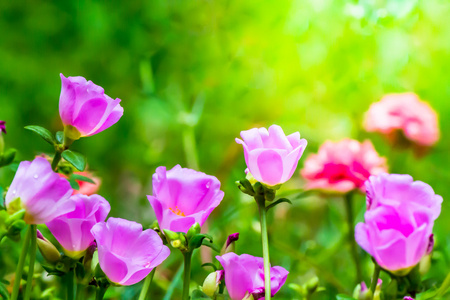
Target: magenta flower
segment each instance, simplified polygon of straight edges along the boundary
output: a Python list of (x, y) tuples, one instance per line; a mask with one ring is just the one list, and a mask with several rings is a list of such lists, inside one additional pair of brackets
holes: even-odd
[(287, 136), (284, 133), (281, 127), (277, 125), (271, 125), (268, 130), (265, 128), (254, 128), (240, 133), (243, 140), (236, 138), (236, 142), (243, 145), (246, 164), (251, 175), (258, 181), (267, 185), (272, 186), (284, 183), (291, 178), (307, 145), (306, 139), (300, 139), (300, 133), (296, 132)]
[(45, 158), (37, 157), (32, 162), (28, 161), (21, 162), (13, 180), (7, 192), (5, 202), (8, 212), (11, 214), (25, 208), (25, 222), (29, 224), (41, 224), (46, 223), (61, 215), (69, 212), (73, 210), (75, 205), (69, 198), (72, 193), (72, 190), (68, 181), (60, 177), (57, 173), (53, 172), (51, 165)]
[(76, 194), (71, 197), (71, 199), (76, 205), (75, 210), (60, 216), (45, 224), (64, 249), (64, 251), (69, 257), (78, 258), (82, 257), (85, 251), (94, 240), (91, 230), (96, 223), (105, 221), (106, 218), (110, 210), (110, 204), (102, 197), (98, 195), (94, 195), (88, 196), (80, 194)]
[(439, 216), (443, 197), (435, 194), (431, 186), (419, 181), (413, 181), (410, 175), (382, 174), (378, 176), (371, 176), (366, 185), (367, 193), (367, 210), (365, 214), (365, 223), (358, 223), (355, 230), (355, 238), (358, 244), (373, 257), (382, 268), (395, 272), (400, 275), (405, 274), (420, 261), (423, 256), (429, 254), (434, 243), (432, 231), (435, 219)]
[(123, 109), (120, 105), (120, 99), (114, 100), (105, 94), (103, 88), (94, 84), (92, 81), (88, 81), (83, 77), (79, 76), (66, 78), (63, 74), (60, 74), (62, 83), (59, 106), (60, 116), (65, 128), (65, 133), (70, 132), (70, 139), (76, 139), (85, 136), (90, 136), (98, 133), (108, 128), (117, 122), (123, 114)]
[(2, 132), (3, 133), (5, 134), (7, 133), (6, 128), (6, 122), (1, 120), (0, 121), (0, 136)]
[(109, 218), (107, 222), (102, 222), (95, 224), (91, 231), (97, 243), (98, 249), (99, 263), (101, 268), (111, 282), (122, 285), (132, 285), (144, 279), (152, 270), (152, 269), (160, 264), (169, 256), (170, 252), (169, 248), (165, 246), (157, 233), (151, 229), (143, 230), (142, 225), (132, 221), (118, 218)]
[[(246, 293), (253, 294), (255, 299), (263, 299), (265, 290), (264, 287), (264, 269), (263, 258), (251, 256), (247, 254), (243, 254), (239, 256), (232, 252), (220, 256), (216, 256), (216, 259), (220, 262), (224, 269), (225, 273), (225, 282), (229, 295), (232, 300), (242, 300), (246, 294)], [(274, 296), (284, 284), (289, 272), (285, 269), (279, 266), (275, 266), (270, 268), (271, 280), (271, 295)]]
[(307, 180), (306, 189), (319, 189), (325, 191), (337, 193), (346, 193), (352, 190), (357, 189), (364, 191), (364, 182), (372, 175), (378, 174), (387, 171), (386, 163), (386, 159), (378, 155), (371, 142), (368, 140), (362, 143), (358, 141), (347, 138), (337, 142), (327, 141), (320, 146), (317, 154), (310, 155), (306, 160), (303, 168), (300, 174)]
[(155, 213), (160, 228), (170, 230), (176, 232), (182, 232), (186, 233), (193, 224), (197, 222), (202, 226), (210, 214), (220, 203), (224, 196), (224, 192), (220, 190), (220, 182), (216, 177), (197, 171), (181, 167), (178, 165), (166, 172), (166, 167), (158, 167), (152, 178), (153, 182), (153, 192), (154, 196), (148, 196), (148, 199)]
[(438, 141), (440, 135), (439, 131), (437, 114), (427, 102), (421, 101), (417, 95), (413, 93), (402, 93), (400, 94), (390, 94), (385, 96), (378, 102), (373, 103), (370, 107), (366, 115), (364, 125), (366, 130), (370, 132), (379, 132), (385, 135), (391, 140), (395, 139), (395, 131), (401, 131), (407, 139), (419, 145), (426, 146), (430, 146), (434, 144)]

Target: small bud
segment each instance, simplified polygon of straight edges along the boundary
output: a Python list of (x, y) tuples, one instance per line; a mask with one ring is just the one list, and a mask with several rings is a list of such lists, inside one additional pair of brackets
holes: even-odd
[(250, 294), (247, 292), (242, 300), (254, 300), (253, 294)]
[(213, 297), (216, 292), (219, 285), (224, 275), (224, 271), (222, 270), (218, 270), (220, 271), (216, 271), (209, 274), (204, 281), (202, 288), (202, 291), (207, 295), (211, 297)]
[(319, 280), (317, 276), (315, 276), (307, 281), (306, 285), (306, 289), (309, 295), (313, 294), (317, 289), (319, 286)]
[(171, 240), (171, 242), (170, 242), (172, 246), (172, 247), (177, 248), (181, 247), (182, 245), (181, 241), (178, 239), (176, 240)]
[(45, 260), (51, 263), (55, 263), (60, 260), (61, 256), (60, 253), (54, 245), (43, 236), (39, 230), (37, 230), (37, 245), (41, 253)]
[(186, 237), (188, 240), (194, 236), (195, 235), (201, 232), (201, 228), (198, 222), (196, 222), (191, 226), (186, 235)]
[(234, 252), (235, 248), (235, 243), (239, 238), (239, 233), (234, 233), (229, 235), (226, 242), (223, 247), (221, 251), (221, 255), (226, 254), (224, 253)]
[(174, 232), (166, 229), (163, 230), (163, 231), (167, 239), (170, 241), (179, 239), (179, 233)]

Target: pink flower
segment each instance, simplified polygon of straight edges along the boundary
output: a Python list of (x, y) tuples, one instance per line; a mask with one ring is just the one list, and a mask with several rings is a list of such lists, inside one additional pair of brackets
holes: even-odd
[(367, 193), (367, 210), (365, 214), (365, 223), (358, 223), (355, 230), (355, 238), (358, 244), (373, 257), (382, 268), (401, 274), (405, 274), (420, 261), (422, 257), (430, 252), (434, 243), (432, 231), (435, 220), (440, 213), (442, 197), (435, 194), (431, 186), (419, 181), (413, 181), (410, 175), (382, 174), (378, 176), (371, 176), (366, 185)]
[(291, 178), (307, 145), (306, 139), (300, 139), (300, 133), (296, 132), (290, 135), (286, 136), (280, 126), (276, 125), (271, 125), (268, 130), (265, 128), (254, 128), (240, 133), (243, 140), (236, 138), (236, 142), (243, 145), (246, 164), (252, 176), (258, 181), (267, 185), (272, 186), (284, 183)]
[(70, 132), (70, 139), (76, 139), (85, 136), (90, 136), (98, 133), (106, 129), (114, 124), (120, 119), (123, 114), (123, 109), (120, 105), (120, 99), (114, 100), (105, 94), (103, 88), (94, 84), (92, 81), (87, 81), (83, 76), (65, 78), (63, 74), (61, 74), (62, 85), (59, 106), (60, 116), (65, 127), (65, 133)]
[(182, 232), (186, 233), (193, 224), (197, 222), (202, 226), (210, 214), (220, 203), (224, 196), (224, 192), (220, 190), (220, 182), (216, 177), (200, 172), (185, 168), (184, 169), (177, 165), (167, 172), (165, 167), (158, 167), (153, 177), (153, 192), (154, 196), (148, 196), (148, 199), (156, 215), (157, 220), (161, 229), (167, 229), (176, 232)]
[(319, 147), (318, 154), (313, 154), (308, 157), (300, 174), (307, 180), (306, 189), (318, 189), (332, 192), (345, 193), (355, 189), (360, 189), (364, 192), (364, 182), (372, 175), (387, 171), (386, 164), (386, 159), (378, 155), (371, 142), (368, 140), (362, 143), (358, 141), (346, 138), (338, 142), (327, 141)]
[(105, 221), (106, 218), (110, 210), (110, 204), (102, 197), (98, 195), (93, 195), (89, 196), (78, 194), (71, 197), (76, 206), (74, 210), (66, 214), (62, 215), (47, 223), (46, 224), (49, 229), (64, 249), (64, 251), (69, 257), (78, 258), (82, 257), (85, 251), (94, 240), (91, 230), (96, 223)]
[(370, 132), (379, 132), (387, 136), (392, 139), (394, 133), (398, 130), (402, 131), (405, 137), (416, 144), (424, 146), (430, 146), (434, 144), (438, 141), (440, 135), (439, 130), (437, 116), (436, 112), (432, 109), (428, 103), (420, 100), (418, 96), (413, 93), (403, 93), (399, 94), (390, 94), (385, 96), (378, 102), (372, 104), (367, 112), (364, 125), (366, 130)]
[[(264, 269), (263, 258), (251, 256), (247, 254), (243, 254), (239, 256), (232, 252), (220, 256), (216, 256), (216, 259), (220, 262), (224, 269), (225, 275), (225, 282), (229, 295), (232, 300), (242, 300), (246, 294), (246, 293), (253, 294), (255, 299), (263, 299), (265, 290), (264, 287)], [(278, 266), (270, 268), (271, 280), (271, 295), (274, 296), (284, 284), (289, 273), (285, 268)]]
[(75, 180), (79, 185), (79, 190), (74, 190), (74, 194), (78, 194), (89, 195), (87, 196), (94, 194), (99, 190), (101, 183), (101, 179), (97, 177), (95, 177), (89, 172), (84, 171), (86, 172), (74, 172), (74, 174), (76, 174), (87, 177), (93, 180), (94, 184), (92, 183), (79, 180)]
[(50, 164), (45, 158), (37, 157), (32, 162), (26, 161), (21, 162), (7, 193), (5, 201), (6, 206), (9, 213), (13, 213), (23, 209), (26, 211), (24, 219), (28, 224), (42, 224), (48, 222), (61, 215), (69, 212), (73, 210), (75, 205), (69, 198), (72, 193), (72, 190), (68, 181), (60, 177), (57, 173), (53, 172)]
[(142, 225), (132, 221), (118, 218), (109, 218), (107, 222), (102, 222), (95, 224), (91, 231), (97, 243), (98, 249), (99, 263), (101, 268), (108, 278), (114, 283), (122, 285), (132, 285), (144, 279), (152, 270), (152, 269), (160, 264), (169, 256), (170, 252), (169, 248), (165, 246), (157, 233), (151, 229), (143, 230)]
[(7, 133), (6, 128), (6, 122), (1, 120), (0, 120), (0, 136), (3, 132), (5, 134)]

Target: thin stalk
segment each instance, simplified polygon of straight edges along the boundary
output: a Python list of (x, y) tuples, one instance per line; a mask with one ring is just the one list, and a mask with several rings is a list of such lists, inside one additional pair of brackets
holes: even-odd
[(190, 279), (191, 261), (192, 255), (192, 251), (188, 251), (188, 252), (183, 253), (184, 259), (184, 275), (183, 288), (182, 299), (185, 300), (189, 300), (189, 295)]
[(437, 296), (437, 297), (441, 297), (445, 295), (450, 286), (450, 273), (449, 273), (444, 280), (441, 286), (438, 291)]
[(30, 241), (29, 258), (29, 267), (25, 293), (24, 300), (29, 300), (31, 296), (32, 288), (32, 284), (34, 273), (34, 268), (36, 256), (37, 248), (37, 225), (32, 224), (31, 226), (30, 224), (30, 237), (31, 243)]
[(138, 300), (145, 300), (147, 296), (149, 288), (152, 282), (152, 280), (154, 276), (156, 269), (156, 267), (155, 267), (146, 278), (144, 282), (144, 284), (141, 290), (140, 295)]
[(23, 243), (21, 252), (16, 270), (14, 284), (10, 300), (17, 300), (19, 293), (21, 279), (26, 258), (28, 251), (30, 240), (32, 230), (30, 226), (26, 232), (26, 234), (24, 238), (24, 243)]
[(264, 198), (263, 200), (257, 201), (259, 209), (261, 228), (262, 245), (263, 255), (264, 266), (265, 298), (267, 300), (271, 300), (271, 282), (270, 269), (269, 246), (268, 236), (267, 223), (267, 211), (265, 205)]
[(372, 277), (372, 281), (371, 284), (370, 289), (372, 293), (372, 299), (374, 299), (375, 292), (378, 281), (379, 276), (381, 268), (380, 267), (377, 263), (375, 263), (374, 270)]
[(57, 168), (58, 164), (62, 157), (61, 154), (63, 152), (61, 152), (57, 150), (56, 151), (54, 155), (53, 160), (51, 165), (53, 170), (55, 171)]
[(104, 287), (98, 287), (96, 291), (96, 298), (94, 299), (99, 300), (103, 300), (104, 295), (106, 292), (108, 288), (108, 286)]
[(65, 274), (64, 282), (66, 286), (66, 299), (69, 300), (73, 300), (74, 298), (74, 274), (75, 270), (71, 270)]
[(352, 257), (355, 265), (356, 271), (356, 282), (359, 283), (362, 281), (362, 275), (361, 268), (358, 255), (357, 247), (355, 239), (354, 225), (353, 204), (353, 194), (354, 193), (350, 192), (345, 195), (345, 205), (347, 217), (347, 221), (349, 229), (348, 236), (348, 240), (350, 247)]
[(86, 298), (85, 295), (84, 291), (85, 287), (86, 286), (82, 283), (78, 283), (77, 285), (76, 294), (76, 300), (82, 300)]

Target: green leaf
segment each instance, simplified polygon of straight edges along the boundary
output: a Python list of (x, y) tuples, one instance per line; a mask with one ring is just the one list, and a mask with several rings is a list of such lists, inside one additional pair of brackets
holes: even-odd
[(69, 184), (70, 183), (72, 189), (77, 190), (81, 189), (80, 188), (79, 184), (72, 178), (71, 178), (69, 179), (68, 180)]
[(220, 252), (220, 248), (219, 248), (211, 241), (209, 241), (205, 239), (202, 240), (202, 245), (205, 246), (206, 246), (212, 249), (216, 252)]
[(197, 299), (211, 299), (211, 298), (200, 290), (198, 289), (197, 289), (192, 292), (191, 297), (192, 300)]
[(63, 144), (64, 140), (64, 132), (62, 131), (58, 131), (56, 134), (56, 139), (59, 144)]
[(6, 287), (3, 283), (0, 283), (0, 298), (7, 300), (11, 299), (10, 298), (9, 293)]
[(215, 264), (211, 263), (205, 263), (201, 265), (201, 267), (205, 267), (209, 266), (213, 268), (215, 272), (216, 270), (217, 272), (217, 268)]
[(6, 151), (5, 152), (1, 157), (0, 155), (0, 167), (6, 166), (12, 163), (14, 160), (17, 150), (12, 148), (11, 148)]
[(55, 138), (53, 136), (49, 130), (40, 126), (34, 125), (29, 125), (31, 126), (26, 126), (25, 129), (30, 130), (34, 132), (40, 136), (47, 142), (52, 145), (54, 145), (57, 143)]
[(281, 198), (279, 199), (273, 203), (269, 205), (266, 207), (266, 211), (267, 211), (272, 208), (281, 203), (288, 203), (292, 205), (292, 203), (289, 199), (285, 198)]
[(206, 234), (195, 234), (189, 241), (189, 249), (193, 250), (194, 249), (198, 248), (201, 246), (204, 239), (207, 238), (211, 241), (212, 241), (212, 237), (210, 235)]
[(86, 161), (85, 157), (81, 154), (70, 150), (66, 150), (62, 152), (62, 157), (67, 161), (73, 165), (76, 169), (83, 172), (86, 166)]
[(84, 176), (77, 174), (73, 174), (72, 173), (71, 178), (78, 181), (88, 182), (89, 183), (95, 184), (95, 182), (91, 179), (85, 176)]

